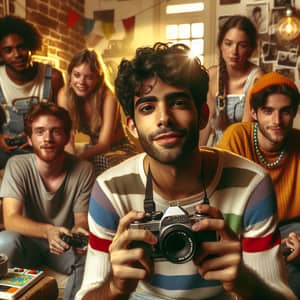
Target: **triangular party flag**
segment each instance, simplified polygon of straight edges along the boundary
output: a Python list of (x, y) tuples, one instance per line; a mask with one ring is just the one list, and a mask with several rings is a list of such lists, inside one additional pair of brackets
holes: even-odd
[(132, 16), (128, 18), (122, 20), (124, 28), (127, 33), (134, 30), (135, 24), (135, 16)]
[(99, 20), (106, 23), (110, 23), (114, 22), (114, 10), (101, 10), (99, 11), (94, 11), (94, 18), (95, 20)]
[(109, 23), (107, 22), (102, 22), (102, 28), (104, 36), (107, 40), (109, 40), (115, 31), (114, 24), (110, 22)]
[(72, 28), (73, 28), (80, 19), (81, 17), (76, 11), (72, 10), (68, 12), (67, 21), (67, 27)]
[(84, 17), (82, 21), (83, 21), (83, 31), (84, 35), (86, 35), (90, 34), (94, 27), (95, 21), (96, 20), (92, 19)]

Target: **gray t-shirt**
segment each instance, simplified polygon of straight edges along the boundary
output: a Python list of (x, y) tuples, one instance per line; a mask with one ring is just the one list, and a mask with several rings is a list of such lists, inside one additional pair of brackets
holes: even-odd
[(0, 197), (7, 197), (16, 199), (24, 202), (24, 215), (29, 218), (38, 222), (49, 223), (58, 226), (64, 226), (70, 229), (74, 224), (74, 213), (83, 212), (87, 212), (90, 193), (95, 180), (94, 170), (91, 164), (86, 161), (80, 161), (74, 156), (66, 153), (66, 165), (67, 171), (64, 179), (60, 187), (54, 192), (48, 192), (40, 176), (36, 166), (36, 158), (35, 154), (25, 154), (11, 157), (6, 166), (0, 192)]

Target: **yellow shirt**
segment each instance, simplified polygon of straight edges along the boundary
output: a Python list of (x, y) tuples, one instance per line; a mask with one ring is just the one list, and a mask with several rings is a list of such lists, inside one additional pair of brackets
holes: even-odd
[[(224, 133), (217, 147), (228, 150), (245, 157), (259, 164), (267, 169), (273, 181), (274, 187), (276, 192), (278, 213), (279, 221), (285, 221), (296, 217), (300, 217), (300, 130), (293, 128), (288, 137), (284, 156), (281, 162), (275, 168), (268, 168), (260, 162), (255, 150), (253, 140), (253, 123), (244, 122), (242, 123), (236, 123), (228, 127)], [(280, 153), (270, 153), (261, 151), (268, 162), (276, 161)]]

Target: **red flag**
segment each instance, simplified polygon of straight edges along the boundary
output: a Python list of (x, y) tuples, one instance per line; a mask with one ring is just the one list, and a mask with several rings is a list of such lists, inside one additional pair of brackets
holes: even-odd
[(134, 30), (135, 22), (135, 16), (132, 16), (128, 18), (122, 20), (125, 30), (127, 33)]
[(73, 10), (72, 10), (68, 13), (67, 22), (67, 27), (72, 28), (73, 28), (80, 19), (81, 17), (78, 13)]

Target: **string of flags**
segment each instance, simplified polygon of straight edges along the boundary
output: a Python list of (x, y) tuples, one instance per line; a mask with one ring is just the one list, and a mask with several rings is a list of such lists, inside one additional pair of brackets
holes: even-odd
[[(73, 28), (77, 25), (79, 21), (82, 21), (83, 27), (83, 33), (87, 39), (93, 40), (97, 44), (104, 36), (108, 41), (115, 32), (114, 23), (114, 10), (110, 9), (108, 10), (104, 10), (94, 11), (94, 19), (83, 17), (73, 10), (69, 11), (67, 17), (67, 28)], [(135, 26), (135, 16), (131, 16), (122, 20), (123, 25), (126, 35), (132, 36)], [(100, 31), (103, 35), (99, 34)]]

